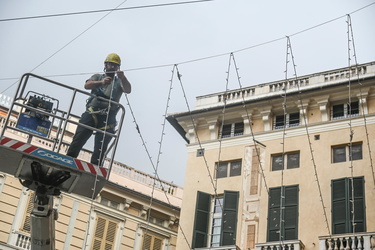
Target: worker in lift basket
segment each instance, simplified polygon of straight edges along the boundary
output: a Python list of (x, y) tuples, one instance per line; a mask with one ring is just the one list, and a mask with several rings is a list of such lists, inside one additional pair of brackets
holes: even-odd
[[(111, 53), (106, 58), (104, 62), (104, 74), (95, 74), (88, 79), (84, 85), (85, 89), (90, 89), (92, 94), (106, 98), (118, 103), (123, 93), (131, 93), (131, 85), (124, 74), (124, 72), (120, 70), (121, 60), (117, 54)], [(86, 110), (82, 115), (78, 122), (110, 133), (114, 133), (116, 124), (116, 115), (119, 107), (109, 102), (90, 97), (87, 101)], [(84, 145), (93, 133), (93, 130), (78, 126), (72, 142), (68, 150), (67, 155), (76, 158)], [(94, 149), (91, 159), (91, 163), (97, 165), (101, 165), (105, 152), (112, 137), (100, 132), (96, 132), (95, 136)]]

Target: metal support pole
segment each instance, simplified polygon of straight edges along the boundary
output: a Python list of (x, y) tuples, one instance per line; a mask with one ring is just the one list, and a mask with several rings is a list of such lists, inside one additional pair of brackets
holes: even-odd
[(57, 220), (57, 211), (53, 207), (53, 196), (42, 194), (35, 193), (34, 200), (34, 207), (31, 213), (31, 250), (55, 250), (55, 220)]

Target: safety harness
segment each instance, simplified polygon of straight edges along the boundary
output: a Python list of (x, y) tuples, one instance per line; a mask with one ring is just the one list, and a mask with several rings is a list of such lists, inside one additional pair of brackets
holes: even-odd
[[(102, 130), (106, 130), (108, 129), (113, 128), (118, 124), (110, 124), (99, 128), (97, 127), (99, 123), (98, 116), (99, 115), (106, 115), (112, 112), (116, 114), (118, 110), (118, 108), (110, 108), (109, 110), (109, 103), (111, 102), (106, 102), (102, 101), (97, 98), (90, 96), (92, 97), (88, 98), (86, 106), (87, 110), (92, 116), (95, 123), (95, 127)], [(118, 93), (119, 89), (118, 86), (117, 79), (115, 79), (111, 88), (114, 88), (109, 90), (109, 88), (104, 89), (104, 91), (100, 88), (92, 90), (92, 94), (105, 98), (109, 100), (114, 100), (117, 96), (119, 94), (121, 95), (122, 93)], [(98, 80), (102, 80), (105, 76), (104, 74), (96, 76)], [(120, 100), (116, 100), (114, 101), (118, 101)]]

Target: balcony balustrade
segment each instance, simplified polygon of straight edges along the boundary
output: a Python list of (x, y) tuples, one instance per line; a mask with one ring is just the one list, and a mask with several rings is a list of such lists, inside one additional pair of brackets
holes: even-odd
[(303, 243), (299, 240), (289, 240), (287, 241), (283, 241), (262, 243), (256, 244), (256, 250), (303, 250), (305, 247)]
[(366, 233), (345, 234), (330, 236), (325, 236), (319, 237), (320, 246), (319, 250), (339, 250), (343, 249), (348, 250), (375, 250), (375, 232), (370, 232)]

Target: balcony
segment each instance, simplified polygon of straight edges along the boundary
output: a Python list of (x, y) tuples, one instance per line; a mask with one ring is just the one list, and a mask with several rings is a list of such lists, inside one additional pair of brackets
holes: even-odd
[(235, 245), (230, 245), (232, 246), (226, 246), (214, 247), (198, 248), (193, 248), (196, 250), (240, 250), (240, 248)]
[(364, 233), (349, 234), (345, 234), (330, 236), (323, 236), (319, 237), (319, 246), (320, 244), (319, 250), (333, 250), (337, 249), (356, 250), (375, 250), (375, 232), (366, 232)]
[(299, 240), (286, 240), (288, 241), (278, 242), (274, 242), (260, 243), (256, 244), (256, 250), (303, 250), (305, 247), (303, 243)]
[[(6, 246), (10, 248), (11, 249), (15, 249), (30, 250), (31, 248), (31, 237), (29, 233), (27, 233), (19, 231), (14, 231), (12, 235), (12, 240), (10, 244)], [(0, 249), (4, 249), (2, 248), (0, 247)], [(8, 248), (4, 248), (7, 249), (9, 249)]]

